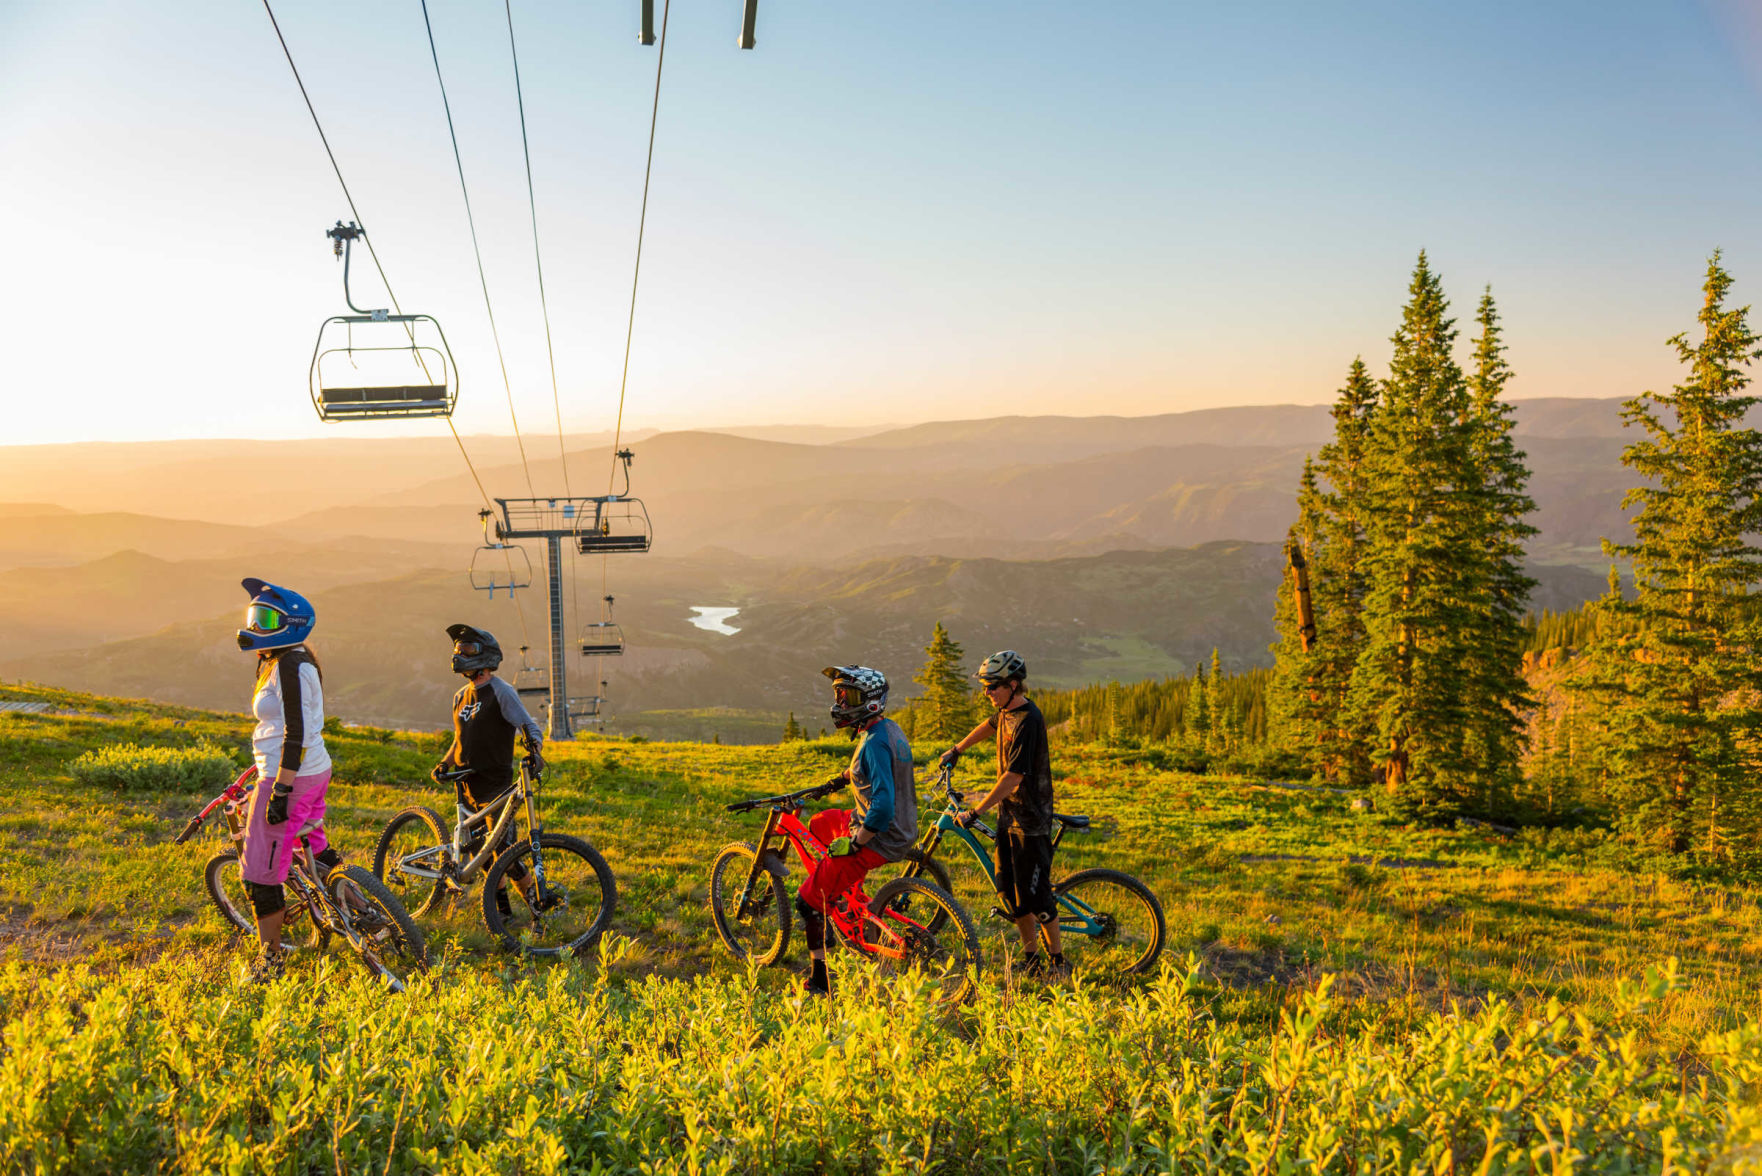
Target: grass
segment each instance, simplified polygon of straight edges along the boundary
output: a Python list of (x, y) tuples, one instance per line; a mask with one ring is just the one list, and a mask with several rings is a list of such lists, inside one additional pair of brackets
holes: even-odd
[[(1492, 1107), (1497, 1084), (1555, 1076), (1577, 1131), (1613, 1131), (1610, 1115), (1654, 1149), (1671, 1099), (1699, 1098), (1679, 1143), (1712, 1160), (1752, 1130), (1762, 975), (1762, 911), (1756, 891), (1666, 878), (1593, 836), (1526, 838), (1395, 826), (1334, 793), (1158, 770), (1143, 753), (1092, 747), (1056, 748), (1059, 808), (1095, 816), (1097, 831), (1061, 845), (1055, 874), (1102, 863), (1139, 875), (1160, 895), (1169, 923), (1168, 974), (1132, 993), (998, 986), (1009, 935), (992, 919), (979, 870), (950, 842), (942, 854), (986, 938), (990, 983), (976, 1006), (951, 1022), (921, 1023), (895, 988), (874, 989), (855, 967), (836, 1010), (801, 1009), (789, 974), (803, 962), (753, 975), (733, 967), (715, 941), (705, 909), (708, 863), (723, 843), (757, 837), (760, 818), (722, 812), (724, 802), (819, 782), (849, 757), (844, 741), (724, 747), (590, 737), (553, 749), (542, 802), (547, 828), (589, 838), (619, 878), (618, 948), (603, 966), (533, 966), (490, 951), (475, 903), (427, 924), (441, 964), (422, 997), (399, 1004), (367, 992), (345, 958), (296, 959), (285, 995), (245, 992), (233, 980), (246, 955), (206, 904), (199, 871), (219, 839), (170, 844), (205, 794), (174, 789), (107, 793), (76, 783), (68, 767), (81, 754), (120, 743), (171, 748), (219, 747), (246, 763), (245, 717), (7, 686), (0, 698), (43, 699), (70, 714), (0, 716), (0, 1004), (7, 1033), (0, 1082), (72, 1081), (43, 1041), (124, 1083), (106, 1140), (141, 1149), (86, 1168), (155, 1164), (327, 1171), (357, 1142), (394, 1170), (427, 1170), (459, 1140), (458, 1168), (545, 1170), (547, 1155), (636, 1172), (636, 1154), (659, 1139), (699, 1156), (700, 1170), (916, 1170), (984, 1140), (976, 1170), (1256, 1170), (1267, 1155), (1325, 1154), (1324, 1072), (1307, 1068), (1325, 1040), (1337, 1090), (1407, 1108), (1345, 1147), (1370, 1171), (1439, 1158), (1437, 1091), (1474, 1077)], [(425, 778), (444, 737), (356, 728), (326, 737), (337, 768), (328, 817), (334, 844), (363, 864), (384, 821), (411, 802), (450, 812), (450, 800)], [(282, 1094), (190, 1078), (169, 1121), (134, 1066), (244, 1073), (269, 1049), (273, 1068), (315, 1083), (299, 1142), (276, 1142), (262, 1126)], [(748, 1119), (816, 1116), (866, 1158), (828, 1160), (798, 1125), (759, 1140)], [(481, 1087), (405, 1116), (403, 1150), (390, 1138), (398, 1098), (435, 1098), (426, 1081), (401, 1081), (398, 1057), (439, 1083)], [(1517, 1113), (1497, 1136), (1517, 1150), (1547, 1146), (1561, 1159), (1559, 1123), (1542, 1130)], [(539, 1067), (543, 1097), (493, 1096), (495, 1066)], [(444, 1016), (451, 1062), (416, 1065), (420, 1041), (444, 1028), (409, 1019)], [(832, 1066), (856, 1089), (878, 1084), (910, 1114), (842, 1094)], [(20, 1133), (52, 1113), (46, 1102), (25, 1117), (0, 1085), (0, 1103)], [(0, 1154), (1, 1170), (59, 1170), (17, 1149)], [(204, 1027), (183, 1054), (165, 1036), (167, 1023)], [(1214, 1164), (1198, 1152), (1207, 1121), (1224, 1132)], [(1639, 996), (1634, 979), (1674, 958), (1674, 969)], [(102, 1121), (96, 1105), (68, 1093), (74, 1121)], [(1487, 1144), (1457, 1139), (1452, 1156), (1485, 1159)], [(311, 1009), (359, 1025), (356, 1045)], [(240, 1152), (212, 1151), (236, 1117)], [(876, 1059), (901, 1047), (889, 1088)], [(937, 808), (921, 771), (920, 817)], [(870, 1015), (906, 1019), (893, 1038)], [(352, 1113), (360, 1131), (324, 1141)], [(1077, 1093), (1046, 1091), (1055, 1072)], [(1178, 1043), (1147, 1059), (1148, 1039)], [(1486, 1126), (1458, 1107), (1456, 1127)], [(984, 782), (970, 759), (961, 786)]]

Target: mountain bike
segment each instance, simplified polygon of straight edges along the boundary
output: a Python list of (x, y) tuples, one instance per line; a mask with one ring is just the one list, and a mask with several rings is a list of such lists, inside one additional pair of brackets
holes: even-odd
[[(586, 950), (609, 928), (616, 906), (616, 882), (601, 852), (585, 840), (543, 830), (537, 809), (538, 777), (528, 757), (523, 759), (514, 786), (475, 814), (459, 802), (450, 835), (433, 809), (418, 805), (403, 809), (388, 822), (376, 844), (373, 873), (406, 902), (415, 917), (423, 918), (446, 899), (463, 893), (483, 873), (482, 909), (486, 928), (508, 949), (546, 958)], [(472, 774), (468, 768), (437, 772), (436, 780), (451, 784)], [(524, 809), (528, 833), (522, 840), (511, 837), (516, 815)], [(505, 913), (496, 897), (505, 887), (510, 898)]]
[[(1137, 878), (1110, 868), (1090, 868), (1070, 875), (1052, 885), (1064, 955), (1075, 969), (1117, 978), (1146, 974), (1154, 968), (1165, 944), (1166, 928), (1162, 908), (1154, 893)], [(970, 852), (997, 893), (997, 881), (993, 857), (980, 840), (980, 835), (994, 843), (998, 832), (982, 820), (965, 829), (955, 819), (965, 808), (964, 796), (952, 785), (952, 768), (944, 766), (936, 779), (945, 795), (946, 806), (905, 861), (901, 878), (930, 877), (942, 891), (953, 892), (948, 870), (935, 858), (945, 836), (953, 834)], [(1058, 830), (1052, 843), (1055, 853), (1065, 833), (1083, 834), (1092, 830), (1090, 817), (1053, 813)], [(1001, 894), (1000, 905), (993, 913), (1013, 923)]]
[[(288, 895), (283, 928), (297, 927), (302, 917), (311, 920), (312, 946), (323, 951), (333, 934), (341, 936), (372, 972), (392, 991), (402, 992), (410, 975), (426, 968), (426, 940), (400, 901), (373, 875), (360, 866), (343, 863), (329, 870), (320, 884), (320, 872), (305, 837), (301, 835), (286, 884)], [(232, 845), (211, 857), (204, 867), (204, 883), (212, 902), (237, 933), (255, 933), (255, 922), (240, 874), (240, 859), (247, 821), (250, 795), (257, 783), (258, 769), (249, 767), (189, 821), (173, 843), (182, 844), (194, 836), (217, 809), (222, 810)]]
[[(753, 798), (724, 806), (729, 813), (767, 809), (767, 821), (757, 846), (745, 841), (731, 843), (720, 850), (711, 867), (710, 906), (715, 928), (723, 944), (737, 959), (767, 966), (780, 960), (787, 948), (793, 925), (789, 870), (780, 853), (785, 842), (792, 845), (805, 871), (829, 854), (828, 848), (799, 818), (805, 804), (848, 786), (841, 776), (824, 784), (782, 795)], [(977, 936), (968, 913), (946, 889), (919, 878), (895, 878), (883, 884), (872, 897), (859, 885), (827, 903), (826, 920), (838, 942), (859, 955), (889, 969), (920, 969), (940, 991), (940, 1000), (953, 1005), (965, 1000), (976, 985), (980, 955)]]

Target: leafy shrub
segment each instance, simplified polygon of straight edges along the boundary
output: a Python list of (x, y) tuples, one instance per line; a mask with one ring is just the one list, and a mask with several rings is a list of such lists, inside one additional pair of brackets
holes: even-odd
[(75, 780), (88, 786), (119, 792), (134, 790), (179, 791), (217, 789), (229, 783), (236, 775), (237, 767), (225, 750), (204, 740), (191, 748), (145, 747), (134, 744), (114, 745), (86, 752), (70, 763), (67, 769)]
[[(830, 1008), (753, 987), (746, 977), (642, 980), (620, 988), (583, 967), (558, 968), (504, 985), (419, 981), (415, 994), (392, 998), (333, 957), (293, 963), (286, 983), (243, 991), (174, 958), (119, 973), (0, 971), (0, 1007), (9, 1046), (0, 1056), (0, 1172), (232, 1171), (825, 1173), (1210, 1172), (1498, 1173), (1750, 1171), (1761, 1132), (1762, 1029), (1751, 1019), (1704, 1040), (1686, 1081), (1673, 1056), (1649, 1054), (1632, 1035), (1678, 980), (1672, 965), (1621, 987), (1618, 1012), (1606, 1026), (1561, 1005), (1531, 1017), (1496, 999), (1479, 1010), (1436, 1014), (1407, 1029), (1338, 1027), (1330, 980), (1295, 995), (1274, 1023), (1239, 1024), (1211, 1015), (1192, 960), (1125, 998), (1086, 984), (1049, 1001), (983, 999), (980, 1013), (945, 1021), (912, 981), (879, 984), (852, 968), (845, 999)], [(1027, 1096), (973, 1098), (1003, 1071)]]

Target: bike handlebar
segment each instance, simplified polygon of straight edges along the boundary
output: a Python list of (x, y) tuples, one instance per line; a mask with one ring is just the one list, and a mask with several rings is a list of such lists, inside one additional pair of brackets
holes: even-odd
[(184, 829), (174, 840), (174, 844), (183, 844), (200, 829), (204, 821), (203, 816), (199, 815), (191, 818)]
[(748, 811), (763, 807), (798, 807), (799, 802), (821, 798), (842, 789), (848, 783), (841, 774), (822, 784), (785, 794), (750, 799), (725, 805), (725, 811), (734, 812)]

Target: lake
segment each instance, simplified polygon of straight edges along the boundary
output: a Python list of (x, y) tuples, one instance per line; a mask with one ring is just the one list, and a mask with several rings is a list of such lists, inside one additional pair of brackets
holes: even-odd
[(730, 626), (726, 622), (735, 616), (740, 610), (736, 607), (691, 606), (691, 610), (695, 615), (690, 618), (690, 624), (705, 630), (725, 635), (737, 634), (739, 630)]

